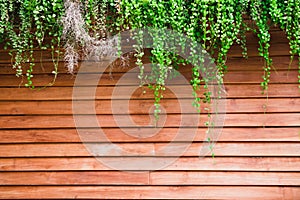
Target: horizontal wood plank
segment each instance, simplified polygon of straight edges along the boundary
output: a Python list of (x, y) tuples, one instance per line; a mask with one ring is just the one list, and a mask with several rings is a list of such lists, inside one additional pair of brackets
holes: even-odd
[[(228, 173), (232, 171), (281, 171), (285, 172), (290, 171), (295, 172), (299, 172), (300, 158), (298, 157), (234, 157), (236, 158), (228, 157), (217, 157), (213, 158), (209, 157), (182, 157), (159, 170), (166, 170), (171, 171), (175, 170), (204, 171), (227, 171)], [(113, 170), (108, 166), (102, 163), (104, 162), (108, 163), (122, 161), (132, 162), (132, 158), (124, 157), (122, 158), (118, 157), (116, 158), (112, 157), (102, 158), (99, 160), (92, 157), (73, 157), (67, 158), (64, 157), (60, 158), (0, 158), (0, 171), (92, 171)], [(157, 158), (157, 160), (161, 161), (166, 158)], [(147, 158), (139, 158), (143, 159), (147, 162)]]
[(237, 186), (187, 186), (183, 187), (173, 186), (142, 186), (137, 187), (133, 186), (121, 186), (117, 187), (107, 186), (83, 186), (79, 187), (73, 186), (19, 186), (17, 187), (0, 187), (0, 198), (3, 199), (11, 198), (24, 199), (35, 199), (46, 198), (59, 199), (63, 198), (68, 199), (84, 199), (88, 198), (95, 199), (152, 199), (215, 199), (249, 199), (266, 200), (282, 200), (280, 199), (292, 200), (297, 199), (300, 195), (300, 187), (269, 187), (259, 186), (261, 187), (253, 186), (249, 187)]
[[(82, 128), (95, 128), (102, 127), (106, 128), (111, 127), (111, 128), (116, 127), (124, 128), (129, 127), (135, 128), (140, 127), (147, 127), (151, 128), (160, 127), (166, 128), (173, 127), (205, 127), (205, 123), (208, 119), (206, 114), (199, 115), (199, 114), (174, 114), (165, 116), (161, 115), (160, 120), (155, 124), (153, 115), (99, 115), (96, 116), (92, 115), (77, 115), (76, 117), (59, 115), (43, 116), (0, 116), (0, 127), (3, 129), (26, 128), (75, 128), (73, 127)], [(216, 120), (221, 120), (225, 119), (224, 127), (281, 127), (283, 126), (292, 127), (300, 125), (300, 113), (269, 113), (265, 114), (233, 114), (219, 115), (220, 118), (216, 118)], [(223, 126), (222, 121), (215, 121), (215, 126)]]
[[(226, 113), (265, 113), (286, 112), (284, 113), (293, 112), (300, 112), (300, 98), (278, 98), (274, 99), (230, 99), (224, 100), (224, 104), (226, 104)], [(0, 101), (0, 115), (54, 115), (67, 114), (69, 115), (74, 113), (72, 106), (73, 101), (18, 101), (14, 102), (10, 101)], [(95, 110), (91, 111), (90, 109), (82, 109), (76, 114), (106, 114), (104, 115), (113, 114), (124, 114), (124, 106), (127, 107), (127, 114), (153, 114), (154, 109), (150, 109), (154, 106), (154, 100), (112, 100), (98, 100), (96, 101), (85, 101), (77, 102), (76, 105), (85, 108), (89, 105), (94, 103)], [(188, 100), (184, 99), (177, 100), (171, 99), (162, 99), (160, 104), (164, 110), (164, 113), (172, 114), (181, 113), (183, 114), (196, 113), (196, 109), (192, 107), (193, 99)], [(201, 113), (207, 113), (206, 107), (211, 107), (206, 104), (201, 104)]]
[[(95, 153), (93, 155), (102, 156), (174, 156), (178, 156), (183, 153), (184, 156), (198, 156), (203, 155), (202, 152), (210, 156), (208, 149), (208, 145), (200, 142), (201, 143), (194, 143), (189, 146), (190, 143), (171, 143), (170, 149), (164, 150), (169, 143), (121, 143), (116, 145), (123, 150), (119, 151), (109, 143), (99, 143), (89, 144), (90, 149)], [(225, 143), (219, 142), (215, 144), (213, 152), (217, 156), (293, 156), (300, 157), (300, 143), (277, 142), (275, 143), (268, 142), (244, 143), (234, 142), (236, 143)], [(87, 150), (83, 144), (0, 144), (0, 158), (11, 157), (57, 157), (92, 156)], [(186, 147), (188, 147), (185, 153), (184, 151)]]
[(150, 177), (148, 172), (120, 172), (106, 171), (104, 172), (2, 172), (1, 174), (0, 185), (125, 185), (148, 185), (146, 184), (155, 185), (225, 185), (234, 185), (238, 186), (243, 185), (261, 185), (259, 186), (270, 185), (274, 186), (281, 185), (285, 185), (296, 186), (300, 184), (300, 173), (290, 172), (232, 172), (230, 173), (222, 172), (150, 172)]
[[(189, 141), (195, 131), (196, 133), (195, 137), (192, 138), (194, 142), (206, 140), (206, 134), (207, 128), (199, 128), (196, 130), (193, 128), (181, 128), (184, 132), (184, 136), (178, 136), (179, 128), (165, 128), (158, 130), (154, 128), (151, 130), (153, 134), (149, 135), (143, 134), (149, 132), (149, 128), (125, 128), (121, 129), (117, 128), (103, 128), (102, 130), (105, 135), (102, 135), (99, 129), (94, 129), (90, 128), (88, 129), (82, 129), (78, 130), (74, 129), (50, 129), (16, 130), (0, 130), (0, 143), (68, 143), (74, 143), (83, 142), (80, 138), (80, 134), (84, 134), (85, 138), (84, 139), (85, 142), (104, 142), (108, 140), (112, 142), (163, 142), (175, 140), (178, 141)], [(258, 142), (265, 141), (271, 141), (275, 142), (281, 141), (300, 142), (299, 127), (281, 128), (256, 128), (252, 127), (242, 128), (228, 128), (224, 127), (221, 131), (217, 140), (229, 142), (238, 141)]]
[(150, 184), (153, 185), (215, 185), (274, 185), (287, 185), (300, 186), (300, 173), (286, 172), (233, 172), (229, 173), (223, 172), (150, 172)]
[[(140, 88), (139, 86), (120, 86), (119, 88), (113, 87), (97, 87), (95, 95), (89, 91), (94, 91), (95, 88), (91, 87), (86, 87), (78, 90), (76, 99), (88, 100), (117, 99), (146, 99), (144, 98), (152, 99), (154, 98), (153, 93), (154, 92), (145, 87)], [(0, 88), (0, 94), (1, 92), (0, 100), (8, 101), (13, 99), (14, 101), (21, 100), (72, 100), (73, 88), (71, 87), (51, 87), (41, 90), (30, 90), (26, 88)], [(260, 85), (225, 85), (226, 93), (227, 98), (265, 98), (268, 96), (266, 94), (262, 94), (262, 91)], [(290, 97), (299, 97), (298, 84), (270, 84), (269, 89), (267, 93), (269, 97), (283, 98)], [(173, 91), (181, 91), (177, 95), (182, 98), (193, 98), (190, 86), (178, 85), (180, 86), (172, 86)], [(177, 98), (168, 88), (164, 93), (164, 98)], [(114, 90), (120, 91), (119, 93), (112, 96)], [(135, 91), (131, 96), (130, 91)], [(199, 94), (204, 93), (200, 89)]]
[(0, 185), (145, 185), (149, 184), (149, 172), (139, 172), (133, 173), (127, 172), (109, 171), (107, 172), (1, 172)]

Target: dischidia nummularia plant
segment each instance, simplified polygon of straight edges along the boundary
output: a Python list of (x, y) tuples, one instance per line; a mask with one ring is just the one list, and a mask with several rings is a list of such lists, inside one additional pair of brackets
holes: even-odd
[[(68, 72), (72, 73), (76, 72), (78, 60), (90, 52), (97, 51), (104, 55), (111, 53), (111, 44), (104, 39), (111, 35), (115, 35), (125, 30), (139, 29), (150, 26), (159, 30), (152, 33), (155, 46), (151, 50), (151, 61), (155, 64), (150, 77), (144, 77), (144, 66), (142, 59), (144, 52), (142, 45), (142, 32), (136, 33), (134, 37), (139, 42), (134, 47), (135, 51), (136, 63), (140, 70), (139, 77), (142, 85), (148, 82), (145, 78), (150, 78), (153, 83), (148, 86), (153, 89), (157, 117), (159, 113), (159, 104), (165, 89), (165, 80), (173, 76), (174, 69), (183, 64), (189, 63), (172, 52), (164, 50), (163, 41), (168, 37), (163, 34), (163, 30), (170, 29), (185, 35), (192, 40), (202, 45), (203, 51), (208, 52), (214, 60), (218, 68), (219, 77), (223, 77), (227, 70), (226, 62), (229, 49), (236, 43), (241, 45), (244, 57), (247, 57), (246, 32), (251, 31), (255, 33), (259, 40), (258, 54), (263, 57), (265, 61), (263, 68), (261, 87), (263, 91), (267, 90), (270, 79), (272, 67), (276, 67), (272, 62), (269, 51), (271, 38), (269, 30), (272, 25), (277, 26), (285, 32), (290, 46), (291, 61), (297, 56), (299, 60), (299, 73), (298, 77), (300, 82), (300, 0), (217, 0), (213, 1), (207, 0), (202, 1), (198, 0), (172, 0), (168, 1), (150, 0), (51, 0), (0, 0), (0, 39), (10, 50), (16, 75), (27, 78), (25, 86), (34, 89), (33, 76), (35, 65), (35, 50), (44, 50), (51, 49), (54, 66), (53, 72), (55, 80), (58, 73), (57, 63), (61, 58), (61, 51), (64, 51), (64, 58)], [(203, 98), (198, 95), (197, 91), (202, 84), (207, 89), (207, 79), (200, 76), (199, 70), (205, 70), (200, 62), (199, 66), (193, 65), (191, 70), (192, 74), (191, 84), (194, 90), (193, 94), (195, 99), (194, 106), (199, 109), (201, 101), (210, 102), (210, 91), (205, 91)], [(193, 45), (190, 50), (190, 60), (204, 60), (196, 52)], [(183, 46), (186, 41), (179, 41)], [(44, 38), (51, 38), (50, 42)], [(253, 24), (248, 23), (250, 19)]]

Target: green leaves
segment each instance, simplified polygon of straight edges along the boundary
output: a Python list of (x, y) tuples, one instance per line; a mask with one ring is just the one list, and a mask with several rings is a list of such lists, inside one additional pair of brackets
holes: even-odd
[(259, 49), (258, 47), (259, 55), (261, 56), (265, 59), (265, 63), (263, 67), (264, 71), (263, 80), (261, 83), (261, 86), (263, 90), (262, 93), (268, 89), (268, 85), (270, 80), (272, 61), (272, 60), (269, 55), (270, 39), (268, 20), (268, 15), (270, 7), (268, 5), (269, 1), (252, 0), (250, 4), (251, 17), (256, 23), (258, 29), (258, 33), (257, 35), (259, 39)]
[[(26, 87), (34, 88), (32, 79), (33, 77), (32, 73), (34, 68), (34, 60), (33, 53), (36, 48), (42, 49), (46, 49), (52, 46), (59, 46), (58, 41), (60, 41), (61, 31), (61, 27), (58, 22), (63, 12), (63, 0), (54, 0), (50, 1), (44, 0), (21, 0), (17, 1), (7, 0), (0, 0), (0, 35), (4, 37), (6, 44), (11, 50), (10, 54), (11, 54), (14, 60), (13, 66), (16, 70), (16, 76), (25, 76), (27, 81), (25, 84)], [(48, 43), (44, 43), (44, 36), (50, 36), (59, 38), (60, 39), (52, 39), (50, 44)], [(29, 64), (25, 68), (25, 63)]]
[[(204, 51), (209, 53), (216, 61), (219, 71), (219, 76), (223, 77), (227, 69), (226, 62), (228, 51), (235, 42), (241, 45), (244, 57), (247, 57), (246, 32), (250, 30), (244, 17), (249, 15), (257, 27), (251, 30), (258, 34), (259, 41), (259, 55), (265, 59), (261, 84), (263, 91), (267, 90), (271, 74), (272, 60), (269, 55), (270, 39), (269, 28), (272, 23), (284, 30), (289, 41), (291, 57), (291, 63), (295, 56), (300, 56), (300, 0), (238, 0), (219, 0), (215, 1), (205, 0), (173, 0), (167, 1), (153, 0), (82, 0), (76, 2), (81, 5), (84, 21), (91, 37), (98, 39), (105, 38), (109, 34), (113, 35), (124, 30), (142, 28), (148, 26), (164, 29), (171, 29), (187, 35), (191, 40), (200, 43)], [(65, 13), (64, 0), (20, 0), (16, 1), (8, 0), (0, 0), (0, 41), (6, 41), (8, 46), (12, 49), (11, 54), (15, 61), (13, 66), (16, 70), (16, 76), (26, 76), (28, 81), (27, 86), (33, 85), (31, 80), (34, 67), (33, 51), (37, 48), (43, 50), (51, 48), (54, 64), (55, 77), (57, 73), (57, 61), (60, 54), (57, 50), (61, 45), (62, 28), (61, 20)], [(159, 87), (153, 87), (157, 104), (164, 89), (165, 79), (172, 77), (168, 69), (177, 67), (184, 62), (170, 50), (169, 52), (163, 49), (163, 42), (168, 36), (155, 33), (154, 38), (156, 46), (152, 51), (152, 61), (158, 65), (152, 70), (152, 78)], [(142, 61), (143, 51), (140, 36), (136, 35), (137, 40), (141, 42), (135, 47), (136, 51), (137, 64), (140, 68), (141, 85), (145, 80)], [(206, 83), (201, 78), (199, 70), (202, 66), (193, 66), (191, 83), (194, 90), (198, 90), (201, 83)], [(197, 50), (193, 46), (190, 50), (192, 60), (203, 59), (196, 54)], [(181, 38), (178, 42), (184, 52), (186, 40)], [(45, 42), (47, 36), (51, 36), (51, 43)], [(80, 48), (81, 43), (76, 43), (75, 48)], [(194, 94), (196, 103), (200, 98)], [(299, 64), (299, 84), (300, 82), (300, 59)], [(26, 68), (24, 63), (30, 63)]]

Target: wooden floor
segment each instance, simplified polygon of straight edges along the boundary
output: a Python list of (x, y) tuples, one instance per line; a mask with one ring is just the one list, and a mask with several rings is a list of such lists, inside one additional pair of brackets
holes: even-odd
[[(203, 124), (207, 115), (201, 115), (196, 137), (190, 147), (173, 163), (159, 170), (153, 171), (126, 172), (113, 169), (100, 162), (87, 151), (76, 130), (72, 111), (72, 95), (75, 76), (66, 73), (62, 61), (59, 65), (60, 73), (54, 86), (45, 89), (33, 91), (23, 87), (24, 83), (20, 83), (20, 79), (16, 78), (10, 64), (10, 58), (5, 50), (0, 49), (0, 195), (0, 199), (247, 199), (264, 200), (286, 199), (295, 200), (300, 199), (300, 98), (297, 76), (297, 64), (294, 60), (289, 70), (289, 46), (282, 32), (274, 30), (272, 34), (271, 53), (276, 70), (272, 70), (271, 82), (268, 93), (263, 95), (260, 88), (263, 60), (257, 56), (257, 41), (254, 36), (249, 35), (249, 60), (240, 57), (241, 49), (233, 46), (228, 59), (229, 71), (225, 78), (227, 114), (223, 130), (214, 149), (215, 159), (208, 155), (199, 159), (199, 148), (203, 143), (206, 128)], [(190, 113), (178, 107), (178, 101), (168, 89), (162, 103), (169, 115), (163, 129), (156, 135), (144, 138), (134, 137), (123, 132), (140, 133), (146, 130), (124, 125), (121, 130), (113, 119), (111, 104), (114, 86), (129, 68), (115, 67), (112, 74), (104, 73), (95, 93), (95, 111), (108, 140), (123, 148), (136, 153), (151, 156), (148, 152), (158, 151), (174, 139), (179, 128), (184, 130), (188, 138), (195, 128), (191, 122), (180, 126), (180, 114), (189, 115)], [(148, 112), (153, 102), (151, 93), (137, 89), (133, 94), (130, 101), (130, 113), (134, 121), (142, 126), (150, 123)], [(34, 73), (35, 86), (43, 86), (52, 80), (50, 54), (44, 51), (42, 63), (37, 62)], [(80, 127), (90, 136), (86, 142), (105, 145), (104, 138), (94, 136), (96, 127)], [(129, 159), (134, 158), (112, 152), (104, 159)], [(113, 101), (120, 106), (128, 94), (118, 94)], [(116, 106), (114, 114), (123, 115), (122, 110)], [(84, 116), (92, 115), (89, 110), (81, 110)], [(133, 87), (126, 80), (121, 87)], [(90, 70), (90, 77), (97, 76), (96, 71)], [(180, 138), (178, 145), (185, 142), (185, 138)], [(42, 52), (36, 52), (36, 56), (40, 56)], [(160, 155), (162, 160), (167, 155)], [(180, 84), (176, 87), (185, 87)]]

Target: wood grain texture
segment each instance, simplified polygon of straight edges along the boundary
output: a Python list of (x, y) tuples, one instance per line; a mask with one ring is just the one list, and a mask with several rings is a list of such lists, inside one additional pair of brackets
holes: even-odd
[[(209, 147), (203, 142), (191, 144), (185, 152), (182, 149), (191, 143), (174, 143), (169, 151), (161, 151), (169, 143), (121, 143), (116, 145), (125, 151), (118, 151), (112, 149), (112, 145), (108, 143), (99, 143), (91, 144), (90, 149), (94, 149), (94, 155), (101, 156), (139, 156), (180, 156), (181, 152), (185, 156), (201, 156), (200, 151)], [(271, 142), (251, 142), (243, 143), (239, 142), (229, 143), (217, 142), (213, 150), (216, 156), (285, 156), (300, 157), (300, 143), (278, 142), (275, 143)], [(4, 144), (0, 145), (1, 158), (10, 157), (65, 157), (83, 156), (87, 157), (92, 155), (87, 150), (83, 144), (74, 144), (70, 143), (58, 144), (48, 144)], [(210, 157), (210, 154), (206, 155)]]
[[(300, 157), (217, 157), (213, 158), (209, 157), (182, 157), (175, 160), (177, 161), (160, 170), (164, 171), (227, 171), (229, 175), (231, 171), (268, 172), (276, 172), (280, 171), (288, 173), (287, 171), (300, 172)], [(0, 158), (0, 171), (77, 171), (101, 171), (114, 170), (102, 163), (103, 161), (116, 162), (120, 161), (121, 159), (130, 162), (131, 158), (119, 158), (110, 157), (98, 159), (93, 157), (81, 157), (37, 158), (30, 157), (32, 158)]]
[(104, 172), (87, 172), (81, 171), (83, 172), (2, 172), (1, 175), (0, 185), (150, 185), (173, 185), (177, 186), (184, 185), (234, 185), (238, 186), (243, 185), (252, 185), (263, 186), (268, 185), (272, 186), (283, 185), (298, 186), (300, 183), (300, 173), (270, 172), (232, 172), (230, 173), (222, 172), (150, 172), (150, 177), (148, 172), (114, 172), (110, 171)]
[(101, 172), (2, 172), (1, 175), (0, 185), (145, 185), (149, 184), (149, 172), (137, 172), (133, 173), (127, 172), (114, 172), (110, 171), (106, 172)]
[[(260, 84), (262, 79), (264, 60), (257, 54), (257, 36), (247, 33), (249, 54), (249, 59), (241, 59), (241, 48), (235, 45), (231, 49), (227, 60), (228, 72), (223, 79), (227, 97), (221, 101), (226, 107), (226, 116), (224, 126), (218, 138), (206, 135), (207, 127), (203, 124), (207, 119), (206, 105), (202, 103), (200, 117), (190, 105), (193, 98), (190, 85), (182, 79), (169, 84), (161, 104), (168, 114), (165, 125), (161, 122), (155, 127), (151, 108), (153, 104), (153, 92), (145, 87), (139, 89), (139, 82), (136, 78), (137, 74), (129, 71), (135, 67), (135, 59), (131, 58), (125, 66), (117, 59), (102, 73), (101, 64), (89, 61), (79, 88), (72, 88), (77, 76), (68, 74), (61, 60), (58, 65), (59, 75), (53, 87), (35, 90), (24, 88), (25, 82), (16, 77), (7, 51), (0, 49), (0, 199), (220, 199), (297, 200), (300, 196), (300, 95), (298, 87), (298, 64), (296, 59), (290, 64), (289, 49), (285, 34), (281, 31), (271, 29), (271, 56), (273, 60), (272, 74), (268, 92), (262, 95)], [(37, 58), (33, 73), (34, 84), (39, 87), (47, 84), (52, 81), (53, 64), (50, 60), (50, 51), (34, 51)], [(171, 162), (159, 171), (145, 171), (141, 166), (135, 165), (134, 161), (138, 160), (142, 163), (148, 163), (150, 158), (152, 162)], [(190, 80), (191, 66), (187, 65), (178, 70), (186, 79)], [(79, 103), (76, 117), (84, 123), (75, 125), (72, 103)], [(125, 162), (127, 172), (117, 170), (106, 163), (120, 164)], [(93, 117), (91, 108), (95, 109), (96, 118), (105, 134), (99, 134), (99, 125), (92, 123)], [(211, 157), (210, 146), (205, 142), (209, 136), (215, 142), (213, 151), (215, 158)], [(81, 88), (77, 96), (80, 101), (73, 102), (73, 89)], [(149, 63), (150, 53), (148, 49), (143, 59), (144, 63)], [(115, 151), (109, 142), (116, 144), (122, 151)], [(136, 124), (127, 123), (129, 118), (128, 112)], [(92, 153), (88, 151), (83, 141), (93, 149)], [(163, 151), (173, 141), (171, 149)], [(118, 83), (125, 74), (127, 78)], [(79, 61), (80, 68), (85, 64)], [(95, 90), (95, 95), (88, 92)], [(116, 94), (116, 89), (123, 89)], [(127, 101), (129, 106), (124, 110)], [(127, 171), (135, 169), (135, 173)], [(120, 125), (115, 122), (125, 122)], [(150, 72), (146, 67), (145, 72)], [(165, 119), (163, 114), (160, 119)], [(187, 117), (185, 122), (182, 117)]]
[[(176, 141), (190, 141), (189, 139), (193, 133), (194, 128), (182, 128), (186, 134), (183, 136), (178, 136), (179, 128), (164, 128), (156, 132), (153, 136), (141, 137), (143, 132), (149, 131), (149, 128), (123, 128), (122, 130), (118, 128), (103, 128), (104, 136), (100, 134), (98, 129), (89, 128), (87, 129), (80, 129), (81, 132), (75, 129), (42, 129), (0, 130), (0, 143), (4, 144), (15, 143), (77, 143), (81, 142), (80, 135), (78, 134), (85, 134), (85, 142), (104, 142), (108, 140), (112, 142), (161, 142), (172, 141), (176, 137), (177, 137)], [(261, 141), (278, 142), (282, 141), (291, 142), (300, 142), (299, 127), (267, 128), (258, 127), (260, 128), (251, 127), (243, 128), (239, 127), (235, 128), (228, 128), (224, 127), (218, 138), (218, 141), (223, 141), (228, 142), (232, 141), (249, 142), (263, 142)], [(196, 131), (196, 135), (192, 141), (204, 141), (207, 128), (198, 128)]]
[(245, 185), (281, 185), (299, 186), (300, 182), (300, 173), (270, 172), (229, 172), (231, 173), (223, 172), (150, 172), (150, 184), (153, 185), (238, 185), (236, 186)]
[(290, 187), (286, 186), (276, 187), (250, 186), (246, 187), (240, 186), (187, 186), (183, 187), (173, 186), (144, 186), (140, 187), (132, 186), (82, 186), (78, 187), (74, 186), (18, 186), (16, 187), (0, 187), (0, 198), (3, 199), (11, 198), (24, 199), (39, 199), (44, 198), (59, 199), (63, 198), (68, 199), (125, 199), (182, 199), (245, 199), (250, 200), (254, 199), (261, 200), (279, 200), (283, 199), (288, 200), (296, 200), (300, 195), (300, 191), (299, 187)]
[[(128, 119), (128, 115), (114, 115), (116, 116), (108, 115), (77, 115), (76, 118), (72, 116), (56, 115), (42, 116), (0, 116), (0, 127), (3, 129), (26, 128), (75, 128), (75, 123), (74, 119), (77, 121), (76, 128), (96, 128), (100, 127), (107, 128), (113, 127), (128, 128), (135, 126), (140, 127), (158, 128), (185, 127), (206, 127), (204, 123), (208, 120), (205, 114), (199, 116), (196, 114), (174, 114), (166, 116), (166, 121), (159, 121), (156, 126), (152, 115), (132, 115), (130, 116), (133, 122), (129, 125), (130, 120)], [(226, 114), (224, 127), (281, 127), (285, 126), (288, 127), (300, 126), (300, 113), (268, 113), (266, 114)], [(122, 126), (118, 125), (122, 123)]]
[[(275, 98), (273, 99), (228, 99), (220, 102), (226, 104), (226, 113), (281, 113), (285, 112), (287, 113), (291, 112), (295, 113), (300, 112), (300, 98)], [(0, 101), (0, 115), (73, 115), (72, 101), (17, 101), (13, 102), (9, 101)], [(77, 102), (75, 106), (80, 106), (84, 108), (94, 103), (95, 112), (88, 109), (82, 109), (77, 114), (114, 114), (153, 114), (153, 110), (150, 108), (154, 106), (154, 101), (149, 99), (139, 100), (99, 100), (95, 101), (91, 100)], [(161, 105), (167, 114), (176, 114), (180, 113), (184, 114), (195, 113), (196, 109), (192, 107), (193, 99), (162, 99)], [(206, 107), (210, 107), (209, 105), (202, 103), (201, 106), (201, 113), (207, 113)], [(124, 113), (124, 106), (128, 107), (127, 113)], [(112, 106), (115, 108), (112, 110)]]

